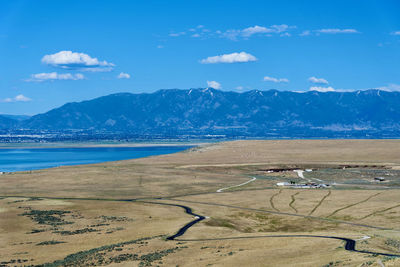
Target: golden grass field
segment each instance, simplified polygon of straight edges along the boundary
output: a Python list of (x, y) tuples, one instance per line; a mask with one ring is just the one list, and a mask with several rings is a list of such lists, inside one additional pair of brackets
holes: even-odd
[[(205, 145), (180, 153), (139, 159), (88, 165), (59, 167), (50, 169), (0, 175), (0, 266), (255, 266), (400, 266), (400, 234), (400, 140), (276, 140), (270, 141), (237, 141)], [(156, 204), (165, 203), (189, 206), (194, 212), (208, 217), (190, 228), (184, 235), (173, 241), (164, 240), (194, 218), (178, 207)], [(325, 189), (296, 189), (275, 186), (277, 182), (288, 181), (305, 182), (306, 179), (314, 182), (323, 181), (335, 185)], [(356, 240), (356, 250), (376, 253), (366, 253), (344, 250), (344, 241), (303, 235), (344, 237)], [(300, 178), (292, 169), (308, 169), (314, 170), (304, 173), (305, 179)], [(257, 179), (242, 186), (228, 188), (217, 194), (218, 189), (241, 184), (253, 178)], [(374, 182), (375, 176), (385, 176), (385, 182)], [(281, 172), (266, 172), (270, 169), (289, 169)], [(123, 199), (134, 199), (129, 202)]]

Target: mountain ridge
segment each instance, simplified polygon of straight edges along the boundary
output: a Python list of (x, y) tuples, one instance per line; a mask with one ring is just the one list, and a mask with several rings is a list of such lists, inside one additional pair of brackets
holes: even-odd
[(277, 133), (304, 132), (305, 136), (311, 131), (328, 131), (333, 132), (356, 131), (398, 131), (400, 127), (400, 92), (389, 92), (375, 89), (347, 92), (322, 92), (314, 91), (300, 92), (269, 90), (265, 91), (253, 90), (244, 92), (224, 91), (208, 88), (197, 89), (162, 89), (152, 93), (135, 94), (131, 93), (117, 93), (79, 102), (72, 102), (44, 113), (33, 116), (16, 124), (24, 129), (61, 131), (73, 129), (144, 134), (169, 134), (176, 135), (184, 133), (197, 134), (224, 134), (256, 136), (263, 136)]

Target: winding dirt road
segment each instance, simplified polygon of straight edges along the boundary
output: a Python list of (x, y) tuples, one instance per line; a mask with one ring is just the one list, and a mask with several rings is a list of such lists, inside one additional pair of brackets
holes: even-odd
[(245, 182), (240, 184), (227, 187), (216, 190), (218, 191), (215, 192), (219, 193), (223, 191), (228, 189), (242, 186), (247, 184), (256, 180), (256, 177), (253, 177), (253, 178)]
[[(205, 216), (194, 213), (192, 208), (184, 205), (169, 203), (159, 202), (159, 200), (165, 200), (185, 202), (199, 204), (233, 208), (236, 209), (241, 209), (253, 211), (270, 213), (290, 216), (294, 216), (315, 219), (330, 221), (356, 226), (384, 230), (390, 230), (400, 232), (399, 230), (374, 226), (334, 220), (329, 219), (298, 214), (273, 211), (269, 211), (235, 206), (215, 203), (191, 201), (175, 199), (163, 199), (163, 197), (142, 199), (124, 199), (78, 198), (47, 197), (36, 197), (40, 199), (58, 199), (63, 200), (67, 199), (72, 200), (89, 200), (106, 201), (121, 202), (119, 201), (128, 202), (135, 202), (167, 206), (176, 207), (184, 209), (185, 213), (195, 217), (193, 220), (183, 226), (174, 234), (166, 238), (166, 240), (173, 241), (182, 241), (191, 242), (227, 240), (249, 239), (260, 238), (320, 238), (340, 240), (345, 242), (345, 249), (348, 251), (367, 254), (396, 257), (400, 257), (400, 255), (361, 250), (356, 250), (356, 240), (344, 237), (315, 235), (271, 235), (249, 236), (215, 238), (197, 239), (178, 239), (182, 236), (194, 225), (206, 219)], [(3, 196), (7, 198), (12, 196)], [(32, 198), (32, 196), (28, 196), (27, 198)], [(359, 240), (364, 240), (364, 238), (360, 238)], [(17, 196), (21, 198), (25, 196)]]

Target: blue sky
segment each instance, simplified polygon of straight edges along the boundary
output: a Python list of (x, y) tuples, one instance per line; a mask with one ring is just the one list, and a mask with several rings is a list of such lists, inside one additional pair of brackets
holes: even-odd
[(119, 1), (34, 1), (2, 0), (0, 7), (0, 113), (30, 115), (44, 112), (68, 102), (85, 100), (108, 94), (120, 92), (151, 92), (161, 89), (178, 88), (182, 89), (212, 86), (224, 90), (241, 91), (255, 89), (265, 90), (272, 89), (297, 91), (318, 90), (323, 91), (380, 88), (388, 90), (400, 90), (400, 1), (337, 1)]

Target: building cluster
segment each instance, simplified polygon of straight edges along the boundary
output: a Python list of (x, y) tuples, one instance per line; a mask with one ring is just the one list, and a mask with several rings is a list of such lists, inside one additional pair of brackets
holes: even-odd
[(290, 187), (295, 188), (305, 188), (303, 189), (310, 188), (326, 188), (331, 187), (329, 186), (331, 185), (322, 183), (320, 184), (310, 182), (299, 184), (296, 183), (292, 181), (290, 183), (288, 182), (278, 182), (277, 185), (278, 186)]

